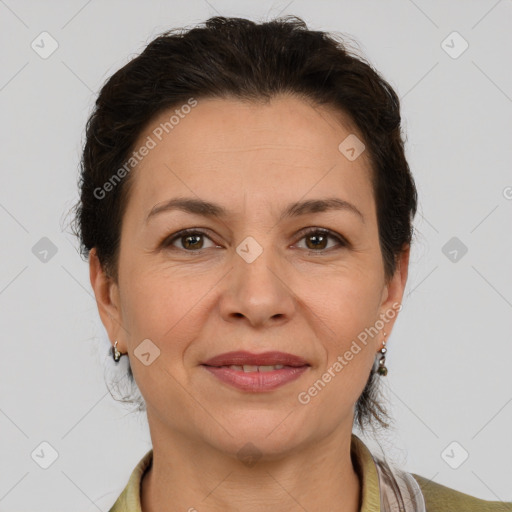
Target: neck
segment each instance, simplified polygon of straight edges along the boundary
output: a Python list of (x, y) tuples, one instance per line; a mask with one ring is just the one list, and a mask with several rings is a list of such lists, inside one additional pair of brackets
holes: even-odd
[(351, 431), (341, 433), (337, 432), (306, 447), (297, 447), (289, 454), (272, 457), (262, 457), (254, 463), (243, 463), (235, 457), (226, 454), (206, 443), (173, 433), (171, 438), (154, 436), (152, 431), (153, 451), (153, 463), (145, 474), (141, 486), (141, 503), (143, 512), (171, 511), (230, 512), (241, 510), (245, 512), (257, 512), (274, 508), (284, 512), (303, 510), (310, 512), (333, 510), (340, 512), (359, 512), (361, 504), (361, 483), (350, 453)]

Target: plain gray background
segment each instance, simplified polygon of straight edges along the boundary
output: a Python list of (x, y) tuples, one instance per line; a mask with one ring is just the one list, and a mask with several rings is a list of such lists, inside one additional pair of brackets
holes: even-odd
[[(0, 295), (2, 354), (0, 361), (0, 511), (107, 511), (124, 487), (133, 468), (151, 446), (145, 418), (130, 414), (112, 399), (105, 386), (104, 369), (114, 367), (107, 354), (109, 341), (99, 319), (86, 265), (77, 252), (78, 243), (69, 232), (69, 212), (78, 197), (76, 180), (86, 118), (104, 81), (162, 31), (179, 26), (191, 26), (217, 14), (261, 20), (285, 14), (299, 15), (314, 29), (342, 32), (357, 41), (365, 55), (395, 88), (401, 98), (408, 159), (417, 184), (420, 201), (404, 306), (388, 344), (388, 376), (382, 381), (395, 427), (378, 439), (383, 451), (399, 466), (453, 488), (487, 500), (512, 500), (512, 345), (512, 144), (511, 1), (268, 1), (200, 0), (178, 1), (0, 1), (0, 38), (1, 46), (0, 89), (2, 149), (0, 203), (1, 246)], [(44, 47), (59, 44), (55, 52), (43, 59), (30, 45)], [(54, 450), (57, 458), (46, 470), (41, 467), (51, 456)], [(380, 449), (376, 441), (362, 437), (372, 449)], [(50, 244), (55, 249), (40, 256)]]

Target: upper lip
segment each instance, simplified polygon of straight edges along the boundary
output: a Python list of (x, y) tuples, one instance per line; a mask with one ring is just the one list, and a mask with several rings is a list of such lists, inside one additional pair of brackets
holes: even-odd
[(272, 365), (278, 365), (298, 367), (305, 366), (309, 366), (308, 362), (302, 358), (292, 354), (275, 351), (266, 352), (258, 354), (251, 353), (246, 351), (234, 351), (215, 356), (202, 363), (203, 365), (221, 367), (219, 366), (244, 365), (255, 365), (259, 366)]

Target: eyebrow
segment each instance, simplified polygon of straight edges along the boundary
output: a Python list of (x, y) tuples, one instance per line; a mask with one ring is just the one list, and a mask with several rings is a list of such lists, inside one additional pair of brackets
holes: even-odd
[[(163, 212), (178, 210), (207, 217), (218, 218), (225, 218), (233, 214), (230, 211), (218, 204), (194, 198), (180, 197), (166, 201), (153, 207), (146, 217), (146, 223), (155, 216)], [(334, 210), (338, 210), (350, 212), (358, 216), (363, 223), (365, 223), (365, 217), (356, 206), (344, 200), (333, 197), (332, 198), (308, 200), (290, 203), (280, 215), (279, 222), (287, 218), (297, 217), (303, 215)]]

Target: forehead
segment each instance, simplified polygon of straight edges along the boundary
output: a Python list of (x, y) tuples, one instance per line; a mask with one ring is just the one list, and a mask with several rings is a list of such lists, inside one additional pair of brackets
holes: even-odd
[(331, 195), (337, 191), (353, 202), (359, 202), (362, 208), (370, 208), (373, 195), (370, 183), (370, 164), (366, 150), (356, 159), (351, 161), (340, 150), (340, 145), (349, 137), (362, 138), (349, 118), (332, 108), (317, 105), (293, 96), (279, 96), (268, 102), (247, 102), (234, 99), (198, 99), (195, 107), (180, 109), (179, 105), (156, 116), (140, 136), (136, 148), (150, 141), (152, 147), (136, 167), (131, 199), (137, 208), (145, 213), (157, 203), (178, 195), (195, 195), (203, 199), (235, 201), (234, 195), (242, 196), (244, 202), (253, 202), (254, 207), (261, 203), (288, 202), (310, 196)]

